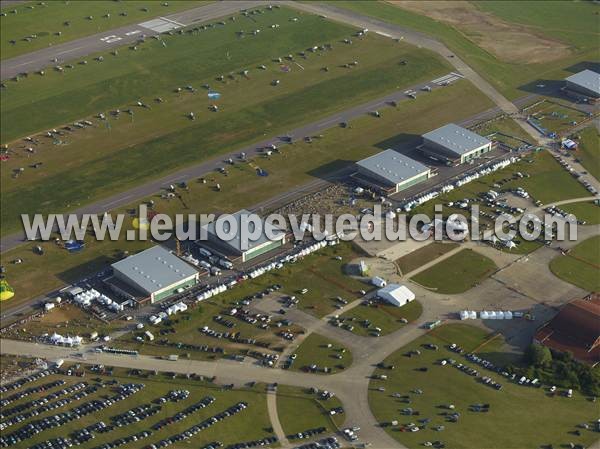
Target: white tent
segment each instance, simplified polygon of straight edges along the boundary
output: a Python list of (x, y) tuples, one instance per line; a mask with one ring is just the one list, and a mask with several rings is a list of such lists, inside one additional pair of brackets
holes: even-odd
[(504, 319), (512, 319), (513, 317), (513, 315), (511, 311), (505, 311), (504, 314)]
[(383, 300), (393, 305), (400, 307), (415, 299), (415, 294), (410, 290), (406, 286), (397, 284), (388, 284), (388, 285), (378, 290), (377, 296)]
[(477, 317), (477, 313), (474, 311), (469, 311), (469, 318), (472, 319), (476, 319)]
[(469, 313), (470, 312), (466, 311), (462, 310), (464, 311), (460, 311), (459, 315), (461, 320), (465, 320), (470, 318)]

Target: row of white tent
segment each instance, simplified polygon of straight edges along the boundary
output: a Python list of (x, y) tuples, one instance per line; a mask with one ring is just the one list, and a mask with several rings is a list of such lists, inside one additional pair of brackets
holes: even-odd
[(159, 312), (157, 315), (151, 315), (149, 318), (149, 322), (154, 325), (161, 323), (162, 321), (166, 319), (170, 316), (180, 312), (188, 311), (188, 306), (184, 302), (180, 302), (170, 306), (164, 311)]
[(124, 310), (124, 306), (116, 302), (109, 297), (103, 294), (92, 288), (92, 289), (82, 291), (73, 297), (74, 301), (78, 304), (86, 307), (91, 305), (92, 301), (97, 301), (97, 302), (115, 312), (119, 312)]
[(63, 336), (57, 333), (53, 333), (49, 338), (50, 343), (57, 345), (63, 345), (72, 347), (73, 346), (80, 346), (83, 342), (83, 338), (79, 336), (69, 337), (71, 336)]
[(504, 168), (518, 161), (520, 159), (513, 156), (486, 166), (470, 174), (464, 175), (453, 183), (446, 184), (436, 189), (436, 190), (425, 193), (414, 198), (403, 206), (403, 211), (408, 212), (414, 208), (431, 200), (443, 193), (447, 193), (457, 187), (460, 187), (482, 177)]
[[(327, 246), (332, 246), (339, 243), (337, 237), (322, 240), (304, 248), (294, 251), (278, 260), (261, 267), (259, 267), (247, 273), (248, 277), (252, 279), (256, 278), (272, 270), (282, 268), (284, 264), (296, 260), (297, 258), (306, 256), (314, 252)], [(233, 281), (226, 284), (219, 284), (201, 293), (196, 296), (196, 301), (200, 302), (223, 292), (237, 283)]]
[[(482, 319), (509, 319), (507, 320), (513, 319), (514, 315), (511, 311), (483, 311), (479, 313), (479, 318)], [(463, 310), (459, 312), (460, 318), (461, 320), (472, 319), (477, 319), (478, 315), (476, 311)]]

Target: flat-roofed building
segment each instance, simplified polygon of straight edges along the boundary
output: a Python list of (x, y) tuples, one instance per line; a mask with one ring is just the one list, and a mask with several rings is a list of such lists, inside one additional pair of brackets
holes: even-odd
[(565, 79), (566, 83), (566, 89), (579, 94), (596, 99), (600, 97), (600, 74), (588, 69), (587, 69), (570, 76)]
[(388, 149), (384, 151), (357, 162), (356, 164), (358, 173), (362, 179), (391, 193), (396, 193), (406, 189), (416, 184), (427, 180), (431, 175), (430, 168), (392, 149)]
[(131, 256), (112, 264), (113, 276), (149, 297), (152, 303), (159, 301), (175, 294), (181, 289), (190, 287), (198, 283), (199, 272), (190, 265), (163, 247), (158, 245)]
[[(232, 214), (225, 214), (225, 218), (232, 221), (232, 225), (223, 219), (223, 229), (224, 233), (228, 234), (232, 231), (230, 226), (234, 226), (235, 233), (230, 240), (220, 238), (217, 232), (217, 220), (203, 226), (208, 243), (214, 248), (218, 249), (224, 255), (228, 257), (241, 257), (243, 263), (254, 258), (283, 246), (286, 241), (286, 231), (277, 227), (245, 209)], [(259, 221), (262, 225), (261, 232), (258, 237), (253, 237), (255, 230), (253, 221)], [(242, 237), (244, 232), (248, 238), (247, 243)]]
[(423, 135), (423, 142), (422, 151), (427, 154), (439, 157), (449, 162), (464, 163), (479, 157), (492, 150), (492, 142), (485, 138), (469, 130), (454, 124), (448, 124)]

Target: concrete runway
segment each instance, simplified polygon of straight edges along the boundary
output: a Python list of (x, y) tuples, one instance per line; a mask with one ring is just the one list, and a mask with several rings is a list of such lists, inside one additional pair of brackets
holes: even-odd
[[(84, 37), (57, 45), (32, 52), (3, 61), (0, 65), (0, 78), (4, 80), (15, 76), (23, 72), (31, 72), (39, 70), (45, 67), (64, 63), (70, 60), (83, 57), (96, 52), (106, 51), (112, 48), (135, 42), (143, 35), (150, 36), (159, 34), (156, 30), (137, 24), (129, 25)], [(259, 6), (267, 3), (263, 1), (247, 0), (222, 1), (175, 13), (162, 17), (156, 17), (152, 19), (160, 19), (164, 22), (170, 22), (179, 27), (212, 20), (235, 13), (243, 9)], [(56, 58), (58, 62), (52, 62)]]

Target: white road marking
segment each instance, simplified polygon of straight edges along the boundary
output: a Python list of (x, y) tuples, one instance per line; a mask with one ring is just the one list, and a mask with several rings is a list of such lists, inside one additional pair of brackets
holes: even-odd
[(140, 31), (142, 30), (133, 30), (135, 31), (131, 31), (124, 34), (127, 36), (129, 36), (134, 35), (142, 32)]
[(185, 25), (174, 20), (166, 18), (167, 17), (159, 17), (159, 18), (168, 22), (170, 22), (179, 26), (180, 27), (184, 27)]
[(379, 31), (375, 31), (376, 34), (386, 37), (391, 38), (393, 37), (389, 34), (384, 32)]

